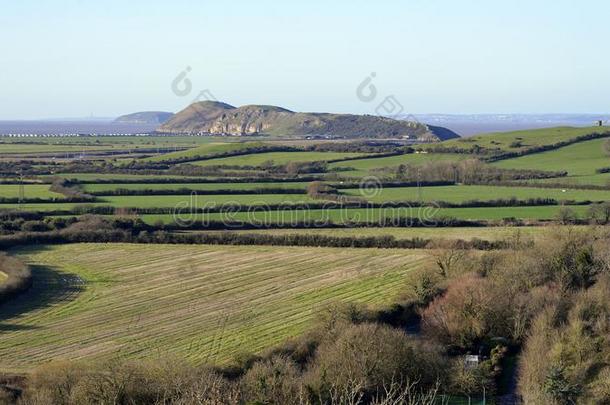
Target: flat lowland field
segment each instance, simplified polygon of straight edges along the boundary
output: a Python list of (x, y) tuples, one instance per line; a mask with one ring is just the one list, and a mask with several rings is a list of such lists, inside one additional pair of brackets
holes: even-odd
[[(185, 182), (191, 181), (194, 177), (175, 175), (167, 175), (165, 174), (157, 175), (122, 174), (118, 173), (59, 173), (52, 175), (44, 175), (38, 176), (42, 179), (53, 177), (58, 177), (70, 179), (75, 179), (81, 181), (94, 181), (101, 180), (110, 181), (108, 180), (117, 181), (132, 181), (136, 180), (149, 181), (153, 179), (161, 181), (165, 179), (173, 179), (171, 180), (181, 179)], [(108, 183), (106, 187), (112, 187)]]
[(243, 351), (257, 352), (303, 332), (312, 325), (314, 314), (326, 304), (337, 301), (361, 302), (376, 306), (392, 303), (405, 287), (405, 277), (429, 261), (425, 251), (401, 250), (212, 246), (196, 245), (75, 244), (71, 245), (35, 247), (14, 252), (31, 264), (35, 281), (33, 289), (15, 300), (0, 307), (0, 370), (25, 371), (52, 359), (108, 358), (113, 357), (148, 357), (158, 355), (179, 355), (196, 362), (224, 363)]
[(231, 206), (237, 205), (244, 206), (261, 206), (283, 204), (301, 204), (309, 202), (325, 202), (321, 200), (315, 200), (305, 194), (265, 194), (203, 195), (192, 195), (117, 196), (100, 197), (97, 203), (28, 203), (22, 204), (12, 203), (0, 204), (0, 209), (19, 209), (30, 211), (43, 211), (68, 210), (78, 207), (112, 206), (118, 208), (175, 208), (183, 210), (188, 208), (205, 207), (212, 208), (220, 205)]
[(281, 182), (273, 183), (269, 182), (257, 183), (186, 183), (140, 183), (134, 184), (126, 183), (104, 184), (87, 184), (82, 187), (87, 192), (101, 192), (110, 191), (118, 189), (137, 190), (176, 190), (184, 188), (195, 191), (200, 190), (204, 191), (217, 190), (248, 190), (273, 188), (280, 189), (300, 189), (305, 190), (309, 183), (307, 182)]
[(610, 188), (610, 173), (600, 173), (602, 174), (582, 175), (577, 175), (560, 178), (555, 178), (539, 180), (533, 180), (533, 182), (540, 183), (558, 183), (570, 185), (582, 185), (586, 186), (590, 185), (599, 186), (605, 186)]
[[(418, 201), (420, 192), (423, 201), (443, 201), (457, 203), (474, 200), (486, 201), (491, 200), (516, 198), (522, 200), (538, 198), (548, 198), (560, 201), (603, 201), (610, 200), (610, 190), (553, 189), (549, 188), (492, 186), (478, 185), (459, 185), (455, 186), (445, 186), (421, 187), (419, 191), (417, 187), (408, 187), (386, 188), (380, 189), (378, 194), (367, 198), (373, 202), (402, 201)], [(356, 196), (362, 196), (363, 191), (359, 189), (340, 190), (345, 194)]]
[(365, 155), (361, 153), (325, 152), (268, 152), (266, 153), (258, 153), (246, 155), (222, 158), (218, 158), (194, 162), (194, 164), (201, 166), (258, 166), (264, 163), (271, 161), (276, 165), (286, 164), (292, 162), (310, 162), (325, 161), (349, 158), (362, 156)]
[(165, 161), (174, 159), (189, 158), (196, 156), (204, 156), (230, 152), (236, 152), (245, 149), (260, 147), (263, 147), (265, 144), (261, 142), (234, 142), (230, 143), (226, 142), (218, 142), (216, 143), (210, 143), (186, 150), (161, 155), (145, 159), (147, 161)]
[(100, 203), (96, 205), (110, 205), (116, 207), (130, 207), (147, 208), (162, 207), (166, 208), (179, 207), (198, 207), (213, 206), (225, 204), (255, 205), (278, 204), (292, 204), (318, 201), (304, 194), (238, 194), (234, 195), (173, 195), (151, 196), (120, 196), (100, 197)]
[[(419, 218), (431, 226), (435, 226), (444, 217), (448, 217), (466, 220), (502, 220), (506, 218), (549, 220), (555, 219), (562, 206), (527, 206), (523, 207), (495, 207), (473, 208), (444, 208), (426, 207), (386, 208), (382, 209), (374, 208), (309, 209), (274, 210), (266, 211), (257, 209), (249, 212), (236, 212), (201, 214), (187, 216), (191, 222), (213, 221), (250, 223), (260, 227), (279, 223), (296, 226), (301, 222), (314, 221), (320, 226), (325, 226), (329, 221), (337, 224), (360, 222), (375, 222), (390, 218)], [(176, 218), (171, 215), (147, 215), (140, 215), (141, 219), (150, 224), (161, 222), (168, 224), (175, 222)], [(583, 218), (587, 212), (589, 206), (568, 206), (578, 217)], [(181, 221), (186, 221), (185, 217), (181, 217)]]
[(92, 151), (111, 150), (115, 147), (112, 145), (101, 146), (89, 145), (77, 145), (55, 144), (17, 144), (0, 142), (0, 155), (7, 154), (17, 154), (40, 153), (52, 153), (65, 152), (76, 153), (84, 151)]
[[(65, 198), (62, 194), (49, 191), (50, 185), (48, 184), (24, 184), (23, 189), (25, 198), (63, 199)], [(15, 198), (19, 197), (19, 185), (5, 184), (0, 184), (0, 197), (9, 198)]]

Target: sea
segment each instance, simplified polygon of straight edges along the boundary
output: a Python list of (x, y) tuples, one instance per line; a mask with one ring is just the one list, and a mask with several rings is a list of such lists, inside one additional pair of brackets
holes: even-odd
[(132, 135), (145, 134), (154, 131), (158, 124), (135, 124), (117, 123), (110, 121), (87, 121), (83, 120), (73, 121), (54, 121), (0, 121), (0, 136), (15, 135), (36, 135), (40, 136), (49, 135), (102, 135)]

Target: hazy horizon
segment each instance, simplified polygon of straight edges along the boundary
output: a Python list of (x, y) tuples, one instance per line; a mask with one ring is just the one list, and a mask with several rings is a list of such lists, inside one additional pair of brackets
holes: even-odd
[[(423, 123), (444, 127), (466, 137), (478, 134), (566, 126), (581, 127), (590, 126), (597, 120), (602, 120), (607, 124), (610, 119), (610, 114), (554, 114), (468, 114), (461, 115), (439, 114), (418, 114), (406, 116), (394, 117), (399, 119), (416, 120)], [(76, 133), (87, 134), (146, 133), (155, 130), (159, 124), (125, 123), (113, 123), (114, 117), (65, 117), (54, 119), (26, 120), (0, 120), (0, 136), (10, 134), (72, 134)]]

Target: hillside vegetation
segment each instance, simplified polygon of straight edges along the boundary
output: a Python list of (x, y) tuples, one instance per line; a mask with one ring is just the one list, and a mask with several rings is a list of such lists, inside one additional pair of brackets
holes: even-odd
[[(598, 173), (597, 170), (610, 166), (610, 158), (603, 149), (607, 139), (597, 139), (595, 140), (581, 142), (554, 150), (544, 152), (501, 161), (493, 163), (493, 165), (499, 167), (507, 169), (528, 169), (554, 171), (566, 170), (569, 176), (561, 181), (582, 184), (596, 184), (603, 185), (610, 181), (610, 173)], [(553, 181), (549, 179), (544, 181)]]
[(484, 134), (466, 138), (451, 140), (442, 145), (449, 147), (455, 147), (469, 149), (475, 146), (486, 149), (507, 152), (517, 152), (525, 150), (532, 147), (551, 145), (594, 133), (607, 132), (609, 128), (591, 127), (555, 127), (549, 128)]

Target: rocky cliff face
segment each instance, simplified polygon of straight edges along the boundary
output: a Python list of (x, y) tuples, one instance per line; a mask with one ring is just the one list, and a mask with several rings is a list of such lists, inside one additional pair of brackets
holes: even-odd
[(250, 105), (237, 108), (225, 103), (206, 101), (192, 104), (159, 127), (157, 131), (162, 133), (245, 136), (253, 135), (288, 136), (305, 136), (312, 135), (354, 138), (406, 138), (430, 141), (435, 141), (458, 137), (458, 135), (443, 128), (437, 128), (414, 122), (402, 121), (377, 116), (341, 114), (313, 113), (298, 113), (280, 107), (261, 105)]

